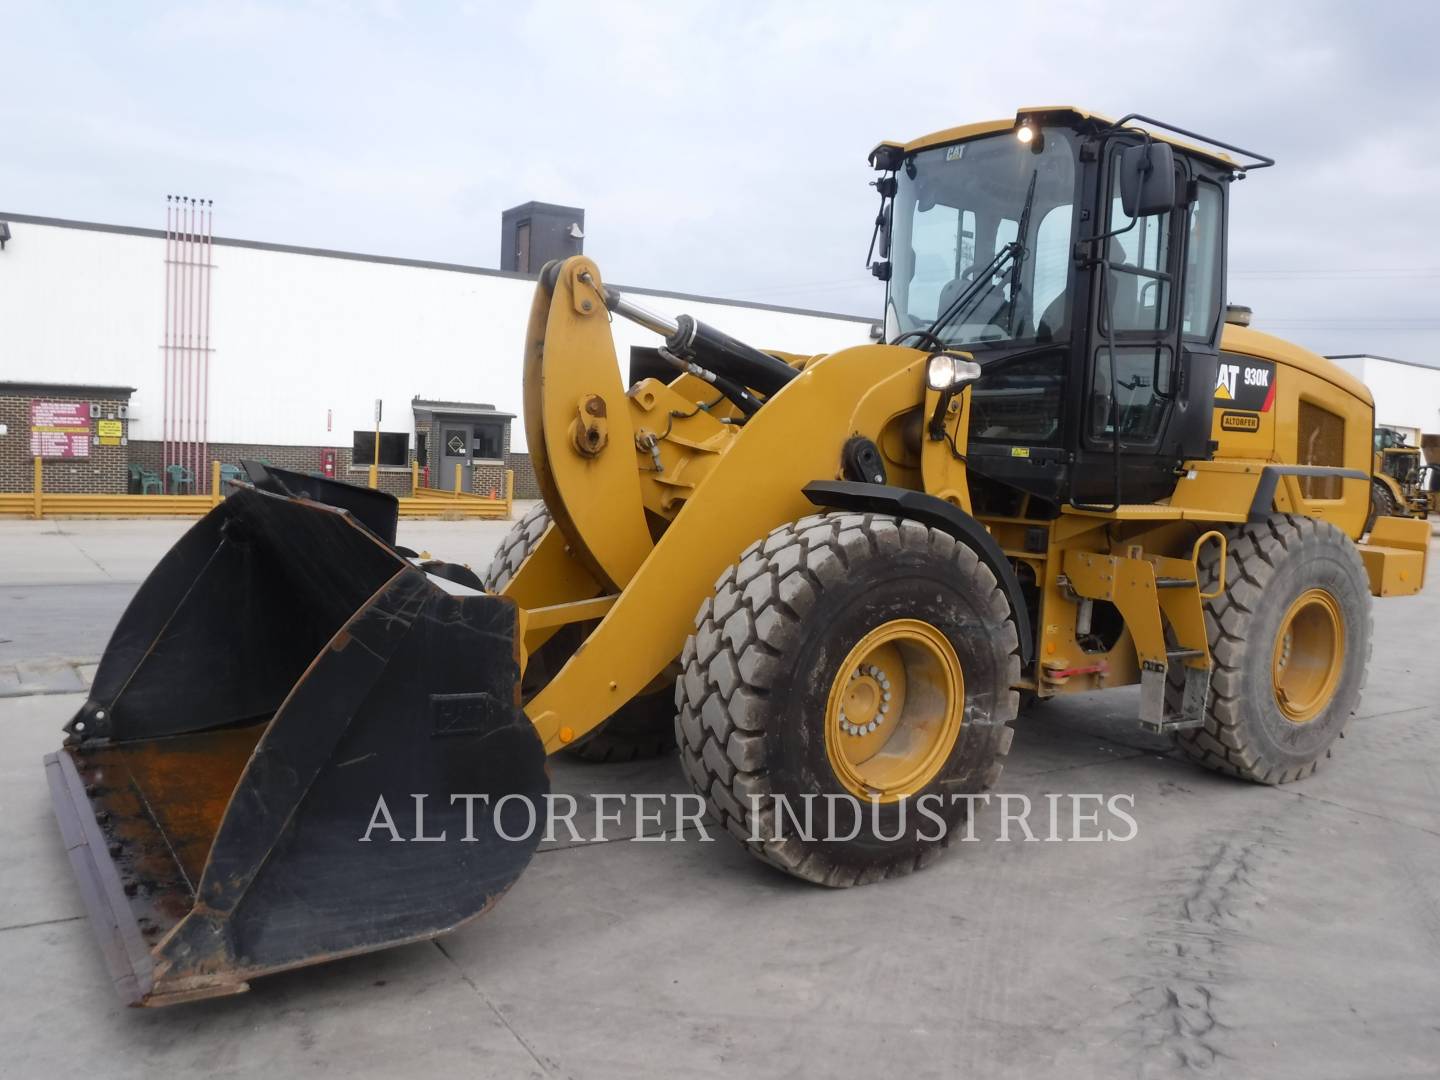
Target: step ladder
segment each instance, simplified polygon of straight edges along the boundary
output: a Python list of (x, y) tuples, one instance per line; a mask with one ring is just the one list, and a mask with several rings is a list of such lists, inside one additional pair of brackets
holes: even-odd
[[(1138, 719), (1143, 730), (1163, 734), (1199, 728), (1204, 724), (1213, 663), (1204, 618), (1204, 601), (1220, 595), (1225, 589), (1226, 536), (1214, 529), (1196, 539), (1188, 560), (1147, 554), (1136, 544), (1120, 555), (1068, 550), (1065, 555), (1064, 572), (1072, 590), (1082, 598), (1108, 601), (1119, 609), (1134, 642), (1140, 666), (1141, 704)], [(1200, 591), (1198, 559), (1208, 543), (1220, 544), (1218, 581), (1212, 591)], [(1184, 685), (1179, 714), (1167, 712), (1167, 687), (1173, 665), (1183, 666)]]

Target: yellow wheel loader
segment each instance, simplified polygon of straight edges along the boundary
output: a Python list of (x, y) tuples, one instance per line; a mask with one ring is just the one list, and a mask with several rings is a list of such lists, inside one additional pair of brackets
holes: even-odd
[(1409, 446), (1403, 433), (1387, 427), (1375, 428), (1371, 519), (1386, 516), (1428, 517), (1440, 502), (1440, 490), (1436, 489), (1436, 475), (1433, 467), (1424, 462), (1420, 448)]
[[(910, 872), (942, 852), (976, 794), (1000, 776), (1020, 701), (1138, 684), (1137, 722), (1207, 768), (1270, 785), (1304, 778), (1328, 755), (1357, 706), (1371, 647), (1371, 597), (1419, 591), (1430, 537), (1425, 522), (1384, 517), (1360, 544), (1370, 502), (1372, 400), (1364, 385), (1318, 355), (1225, 320), (1226, 214), (1231, 183), (1271, 160), (1139, 115), (1115, 121), (1070, 107), (1045, 107), (873, 150), (881, 206), (871, 243), (876, 276), (886, 282), (885, 341), (809, 357), (762, 350), (693, 319), (653, 315), (608, 285), (584, 256), (545, 266), (535, 292), (524, 355), (524, 420), (546, 511), (520, 524), (485, 579), (395, 546), (395, 503), (385, 495), (259, 466), (156, 567), (121, 620), (63, 748), (46, 759), (63, 834), (117, 988), (129, 1002), (158, 1004), (239, 991), (256, 975), (440, 934), (490, 907), (522, 871), (538, 839), (530, 817), (549, 789), (544, 760), (628, 718), (633, 733), (668, 712), (685, 774), (714, 817), (757, 857), (805, 880), (840, 887)], [(622, 382), (609, 324), (618, 317), (649, 327), (672, 378)], [(857, 816), (844, 841), (780, 830), (784, 809), (816, 798), (852, 800)]]

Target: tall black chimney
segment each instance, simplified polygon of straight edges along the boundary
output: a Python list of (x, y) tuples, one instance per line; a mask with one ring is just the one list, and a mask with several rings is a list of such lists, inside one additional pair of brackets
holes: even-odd
[(532, 201), (502, 211), (500, 270), (536, 275), (546, 262), (583, 253), (584, 223), (584, 209)]

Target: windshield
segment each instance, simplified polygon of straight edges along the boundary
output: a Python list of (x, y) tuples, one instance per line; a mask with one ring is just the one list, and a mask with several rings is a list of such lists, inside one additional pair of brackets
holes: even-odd
[(898, 172), (893, 214), (891, 279), (886, 321), (888, 338), (929, 327), (943, 314), (950, 316), (937, 335), (948, 344), (972, 346), (995, 342), (1062, 340), (1068, 334), (1068, 287), (1075, 180), (1074, 147), (1069, 131), (1046, 127), (1033, 144), (1020, 143), (1012, 131), (923, 151), (907, 159)]

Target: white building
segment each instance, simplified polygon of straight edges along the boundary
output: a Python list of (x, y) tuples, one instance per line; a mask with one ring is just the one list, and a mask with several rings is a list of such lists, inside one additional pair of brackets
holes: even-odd
[[(211, 459), (234, 463), (247, 456), (363, 483), (373, 446), (375, 401), (384, 401), (380, 458), (388, 490), (408, 491), (411, 459), (430, 468), (432, 486), (454, 486), (454, 461), (441, 444), (464, 444), (463, 482), (479, 492), (499, 486), (505, 467), (515, 468), (520, 495), (532, 495), (523, 430), (512, 422), (521, 405), (521, 354), (535, 278), (525, 273), (229, 239), (181, 252), (165, 231), (0, 213), (11, 234), (0, 254), (0, 490), (29, 490), (32, 455), (44, 449), (46, 485), (56, 490), (121, 491), (176, 460), (192, 465), (196, 485), (204, 491)], [(802, 353), (826, 352), (871, 339), (871, 319), (622, 286), (665, 315), (688, 313), (758, 347)], [(1440, 369), (1383, 357), (1350, 355), (1331, 357), (1371, 387), (1378, 424), (1395, 428), (1440, 457)], [(529, 257), (531, 208), (564, 223), (572, 208), (527, 203), (507, 213), (507, 236)], [(618, 360), (627, 371), (632, 349), (656, 345), (660, 339), (623, 319), (612, 322)], [(562, 236), (583, 236), (577, 223)]]
[[(181, 359), (193, 439), (203, 439), (206, 450), (191, 457), (232, 462), (245, 455), (311, 471), (332, 464), (339, 478), (363, 481), (364, 469), (352, 465), (352, 451), (368, 454), (376, 399), (384, 401), (382, 463), (392, 464), (388, 488), (408, 487), (410, 458), (438, 460), (428, 429), (442, 423), (466, 430), (474, 466), (467, 481), (478, 491), (493, 487), (504, 464), (513, 465), (524, 487), (523, 431), (508, 424), (521, 406), (521, 358), (535, 278), (491, 269), (216, 238), (212, 247), (192, 251), (196, 262), (210, 264), (208, 334)], [(77, 401), (91, 405), (93, 451), (85, 460), (56, 461), (53, 470), (84, 490), (123, 490), (129, 465), (160, 470), (167, 411), (174, 418), (174, 350), (165, 348), (182, 303), (196, 335), (204, 302), (204, 275), (192, 267), (183, 291), (170, 282), (178, 261), (165, 232), (0, 213), (12, 233), (0, 256), (0, 478), (0, 491), (29, 488), (33, 403)], [(805, 353), (825, 352), (870, 340), (871, 319), (621, 286), (658, 312), (692, 315), (758, 347)], [(628, 368), (631, 347), (658, 345), (660, 339), (623, 319), (612, 325), (622, 371)], [(436, 467), (431, 484), (450, 486), (453, 471)], [(102, 431), (115, 432), (113, 416), (122, 421), (122, 437), (101, 443)]]
[[(1327, 357), (1367, 384), (1374, 396), (1376, 427), (1391, 427), (1404, 434), (1409, 445), (1425, 447), (1429, 454), (1440, 452), (1440, 369), (1416, 362), (1386, 357), (1354, 354), (1345, 354)], [(1439, 458), (1431, 463), (1440, 463)]]

